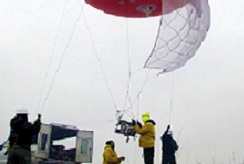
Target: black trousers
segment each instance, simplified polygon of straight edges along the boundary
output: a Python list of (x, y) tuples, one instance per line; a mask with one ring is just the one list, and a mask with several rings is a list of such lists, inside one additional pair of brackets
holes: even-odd
[(145, 148), (143, 149), (144, 159), (144, 163), (147, 164), (154, 164), (154, 147), (150, 147), (152, 148)]
[(163, 155), (163, 157), (162, 164), (176, 164), (176, 162), (175, 155), (173, 154), (171, 155)]

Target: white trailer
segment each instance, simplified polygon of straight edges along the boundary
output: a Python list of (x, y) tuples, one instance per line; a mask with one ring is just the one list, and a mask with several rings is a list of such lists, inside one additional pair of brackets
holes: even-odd
[[(41, 129), (38, 136), (38, 144), (37, 149), (33, 152), (33, 156), (35, 160), (39, 162), (39, 164), (49, 163), (63, 163), (61, 164), (68, 163), (90, 163), (92, 162), (93, 148), (93, 131), (88, 131), (80, 130), (74, 126), (60, 124), (56, 124), (52, 123), (53, 124), (42, 124)], [(75, 137), (75, 144), (73, 148), (65, 149), (64, 145), (53, 145), (54, 141), (63, 140), (71, 137)]]

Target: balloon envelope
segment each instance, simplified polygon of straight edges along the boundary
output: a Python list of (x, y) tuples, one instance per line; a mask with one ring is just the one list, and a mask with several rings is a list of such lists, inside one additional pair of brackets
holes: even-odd
[(162, 11), (162, 8), (163, 4), (162, 0), (85, 0), (86, 3), (89, 4), (95, 8), (96, 8), (105, 12), (104, 13), (116, 16), (124, 17), (139, 18), (157, 16), (170, 13), (175, 10), (182, 7), (187, 4), (190, 0), (173, 0), (167, 1), (167, 5), (170, 6), (166, 8), (167, 10)]

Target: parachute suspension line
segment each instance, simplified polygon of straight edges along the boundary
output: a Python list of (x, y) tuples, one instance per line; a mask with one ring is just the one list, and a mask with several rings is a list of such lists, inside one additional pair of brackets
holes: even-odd
[(95, 44), (92, 34), (92, 33), (87, 23), (85, 16), (83, 16), (83, 17), (85, 24), (86, 27), (89, 33), (91, 40), (92, 45), (95, 55), (96, 58), (100, 66), (101, 71), (105, 82), (105, 84), (112, 100), (114, 107), (115, 111), (116, 109), (117, 115), (118, 113), (117, 106), (114, 98), (112, 90), (109, 85), (104, 69), (102, 62), (98, 54)]
[[(138, 92), (136, 96), (133, 100), (129, 97), (129, 103), (130, 103), (128, 107), (126, 108), (125, 106), (124, 110), (124, 114), (125, 113), (131, 110), (132, 116), (132, 118), (135, 118), (135, 116), (137, 120), (139, 119), (140, 107), (140, 102), (143, 90), (144, 90), (146, 83), (150, 80), (148, 79), (150, 71), (149, 69), (147, 72), (147, 74), (143, 83), (142, 87)], [(133, 72), (130, 71), (129, 74), (130, 78), (129, 76), (128, 82), (128, 86), (132, 86), (130, 85), (131, 83), (131, 79)], [(133, 106), (137, 101), (136, 112), (133, 111)], [(131, 96), (128, 94), (130, 93), (129, 91), (131, 90), (127, 90), (126, 94), (127, 93), (128, 93), (127, 96)], [(143, 67), (142, 69), (138, 69), (138, 70), (134, 72), (135, 74), (135, 72), (143, 70)]]
[[(132, 75), (131, 70), (131, 61), (130, 52), (129, 48), (130, 50), (129, 43), (129, 34), (128, 21), (126, 18), (126, 46), (128, 65), (128, 74), (127, 87), (125, 95), (124, 109), (123, 107), (124, 111), (126, 108), (127, 100), (128, 102), (130, 107), (132, 107), (132, 101), (130, 96), (131, 86), (131, 79)], [(132, 116), (134, 119), (134, 115), (132, 111)], [(129, 110), (128, 108), (127, 110)]]
[(173, 110), (173, 106), (174, 92), (174, 73), (173, 71), (172, 76), (171, 90), (170, 104), (169, 118), (169, 123), (171, 123), (171, 115)]
[[(132, 105), (136, 103), (136, 102), (139, 103), (141, 98), (141, 96), (146, 84), (147, 84), (150, 71), (151, 70), (148, 70), (144, 81), (141, 89), (139, 90), (141, 91), (138, 91), (137, 95), (133, 101), (132, 100), (131, 106), (130, 105), (127, 109), (126, 111), (125, 109), (126, 112), (133, 107), (132, 106)], [(137, 105), (137, 117), (140, 118), (138, 117), (139, 113), (139, 107), (141, 106)]]
[(50, 87), (46, 96), (44, 100), (42, 105), (41, 112), (41, 114), (43, 110), (46, 102), (48, 99), (53, 87), (54, 83), (54, 82), (59, 71), (62, 65), (63, 60), (69, 47), (73, 37), (74, 33), (74, 32), (81, 17), (81, 15), (82, 7), (79, 14), (79, 15), (76, 20), (71, 32), (71, 34), (65, 47), (60, 60), (59, 63), (59, 64), (56, 70), (52, 79)]
[(63, 25), (64, 12), (68, 3), (69, 0), (66, 0), (63, 8), (62, 15), (58, 29), (58, 31), (53, 42), (52, 50), (51, 51), (51, 55), (49, 61), (48, 67), (44, 77), (44, 79), (42, 83), (42, 86), (40, 95), (37, 108), (38, 112), (40, 111), (40, 107), (41, 101), (43, 95), (44, 89), (45, 83), (46, 85), (47, 78), (49, 74), (51, 66), (52, 60), (53, 60), (54, 52), (56, 46), (57, 40), (58, 40), (61, 29), (62, 23)]
[(144, 81), (141, 89), (138, 93), (136, 98), (137, 100), (137, 120), (139, 120), (140, 106), (141, 99), (142, 93), (148, 80), (149, 75), (150, 71), (151, 70), (148, 70)]
[[(127, 18), (126, 20), (126, 36), (127, 40), (126, 42), (127, 50), (128, 68), (128, 75), (127, 88), (125, 96), (124, 110), (123, 113), (125, 113), (129, 111), (131, 111), (132, 117), (133, 119), (135, 116), (133, 110), (133, 105), (137, 100), (137, 105), (136, 114), (137, 120), (139, 117), (140, 99), (146, 83), (148, 81), (148, 77), (150, 72), (150, 70), (148, 71), (144, 81), (143, 85), (141, 89), (137, 94), (137, 95), (133, 101), (132, 100), (130, 94), (131, 89), (132, 75), (134, 72), (132, 74), (131, 63), (131, 58), (129, 48), (130, 50), (129, 43), (129, 27)], [(126, 7), (126, 11), (128, 14), (128, 9), (127, 4), (125, 4), (127, 8)], [(143, 68), (142, 68), (135, 71), (136, 72), (143, 70)], [(129, 102), (129, 105), (126, 109), (126, 103)], [(124, 2), (127, 3), (129, 2)]]
[(141, 93), (140, 91), (138, 94), (137, 108), (137, 112), (135, 113), (137, 113), (136, 118), (136, 120), (139, 120), (140, 107)]

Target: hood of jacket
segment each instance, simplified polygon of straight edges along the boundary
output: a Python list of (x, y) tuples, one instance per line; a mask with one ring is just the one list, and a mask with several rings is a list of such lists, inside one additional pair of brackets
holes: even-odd
[(151, 124), (156, 125), (156, 122), (150, 119), (151, 120), (148, 120), (144, 123), (153, 123)]

